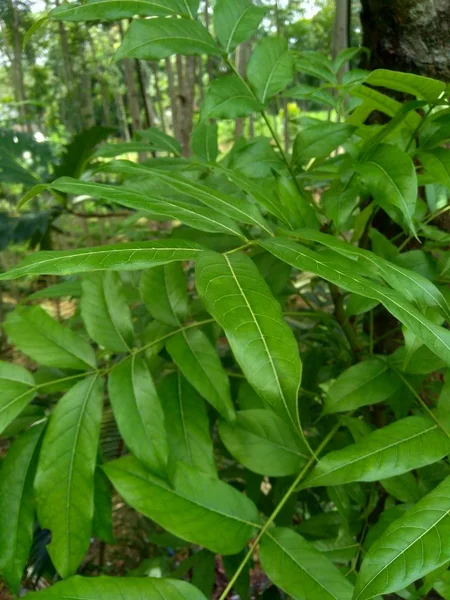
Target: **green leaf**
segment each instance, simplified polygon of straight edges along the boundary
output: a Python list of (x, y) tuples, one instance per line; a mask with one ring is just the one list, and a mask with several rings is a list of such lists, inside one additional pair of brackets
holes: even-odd
[(352, 411), (360, 407), (371, 405), (385, 401), (401, 387), (402, 381), (384, 360), (375, 357), (354, 365), (340, 374), (328, 390), (324, 406), (324, 414)]
[(116, 543), (113, 532), (112, 509), (112, 499), (110, 483), (103, 470), (98, 465), (95, 471), (94, 488), (94, 513), (92, 525), (92, 535), (103, 542), (110, 544)]
[(252, 502), (237, 490), (218, 479), (200, 473), (197, 468), (179, 463), (173, 482), (173, 488), (167, 483), (153, 476), (140, 465), (135, 458), (129, 456), (109, 463), (104, 468), (116, 489), (128, 504), (157, 523), (166, 530), (181, 538), (204, 547), (216, 553), (225, 555), (238, 553), (250, 540), (259, 521), (258, 511)]
[(257, 29), (261, 21), (268, 12), (268, 7), (255, 6), (251, 0), (217, 0), (214, 10), (214, 28), (218, 39), (227, 54), (233, 51), (235, 47), (251, 37)]
[(198, 329), (187, 329), (171, 336), (166, 343), (167, 350), (173, 360), (190, 384), (227, 420), (234, 420), (235, 412), (231, 399), (228, 378), (221, 363), (216, 350), (211, 343), (204, 332)]
[(181, 323), (186, 319), (189, 313), (189, 297), (187, 291), (187, 283), (182, 266), (178, 262), (166, 265), (152, 268), (144, 271), (141, 276), (140, 283), (140, 290), (141, 296), (153, 318), (163, 323), (176, 327), (180, 327)]
[(90, 367), (95, 369), (96, 363), (95, 355), (91, 346), (83, 339), (66, 326), (62, 325), (51, 317), (39, 306), (19, 307), (9, 314), (4, 324), (4, 328), (8, 336), (21, 351), (43, 365), (78, 370), (85, 370)]
[(284, 176), (276, 176), (276, 193), (284, 207), (284, 213), (289, 215), (289, 223), (293, 228), (302, 227), (314, 228), (319, 229), (320, 225), (316, 213), (315, 208), (313, 208), (314, 202), (311, 196), (308, 197), (308, 192), (305, 190), (300, 191), (294, 181)]
[(284, 38), (278, 37), (265, 37), (260, 40), (253, 52), (250, 58), (247, 69), (247, 78), (257, 97), (264, 106), (274, 96), (285, 89), (292, 82), (294, 75), (294, 59), (288, 48), (288, 42)]
[(140, 130), (138, 134), (140, 138), (144, 138), (156, 151), (165, 151), (173, 154), (177, 156), (181, 155), (182, 150), (181, 145), (177, 139), (154, 127), (151, 127), (145, 130)]
[(143, 577), (136, 578), (130, 577), (97, 577), (87, 578), (75, 576), (37, 593), (30, 594), (30, 598), (34, 595), (36, 600), (86, 600), (97, 600), (102, 597), (111, 600), (134, 600), (142, 599), (149, 600), (181, 600), (206, 600), (202, 593), (187, 582), (170, 579)]
[(334, 59), (332, 67), (334, 72), (338, 73), (345, 64), (351, 62), (354, 57), (361, 53), (365, 51), (367, 52), (366, 48), (358, 47), (351, 47), (345, 49), (338, 53), (337, 57)]
[[(93, 157), (104, 158), (114, 158), (123, 155), (133, 153), (149, 153), (154, 152), (155, 149), (153, 145), (145, 142), (139, 142), (131, 141), (133, 142), (116, 143), (104, 144), (94, 153)], [(25, 201), (24, 197), (23, 201)]]
[(76, 5), (66, 3), (53, 9), (49, 14), (49, 18), (55, 20), (79, 22), (92, 20), (113, 21), (127, 18), (131, 18), (137, 15), (144, 16), (172, 16), (178, 14), (193, 17), (197, 12), (199, 1), (195, 0), (128, 0), (124, 3), (123, 0), (91, 0), (88, 4)]
[(450, 189), (450, 152), (448, 149), (440, 148), (436, 148), (427, 152), (421, 152), (419, 155), (423, 165), (428, 173), (433, 177), (434, 182), (439, 183)]
[[(350, 88), (349, 93), (353, 96), (363, 100), (363, 104), (359, 106), (349, 118), (348, 122), (356, 125), (360, 125), (365, 122), (368, 116), (374, 111), (379, 111), (393, 118), (398, 112), (402, 110), (402, 105), (400, 102), (364, 85)], [(423, 120), (416, 111), (410, 111), (405, 118), (405, 123), (410, 133), (413, 133)]]
[(258, 474), (277, 477), (281, 477), (298, 473), (310, 455), (309, 451), (294, 430), (286, 422), (279, 418), (270, 411), (254, 409), (238, 412), (233, 423), (221, 422), (219, 431), (222, 441), (227, 449), (234, 458), (248, 469)]
[(86, 275), (82, 281), (82, 293), (80, 305), (81, 315), (90, 337), (98, 344), (109, 350), (120, 352), (129, 351), (133, 344), (134, 334), (131, 313), (124, 292), (121, 279), (117, 273), (111, 271), (103, 274), (98, 273)]
[(255, 97), (250, 89), (245, 82), (235, 75), (228, 75), (213, 80), (208, 87), (206, 95), (201, 108), (200, 119), (204, 121), (210, 118), (223, 118), (228, 119), (246, 116), (254, 112), (259, 112), (264, 108)]
[(218, 141), (218, 127), (217, 123), (209, 123), (201, 120), (195, 127), (191, 136), (191, 148), (194, 154), (203, 161), (210, 162), (215, 162), (219, 154)]
[(89, 547), (94, 513), (94, 477), (98, 448), (103, 398), (103, 382), (96, 376), (91, 376), (78, 383), (60, 400), (51, 417), (42, 445), (35, 483), (37, 506), (40, 525), (52, 532), (52, 540), (48, 548), (54, 566), (63, 578), (75, 573)]
[(450, 560), (450, 538), (448, 534), (450, 525), (450, 477), (447, 477), (444, 481), (386, 529), (384, 533), (371, 546), (363, 561), (356, 585), (354, 600), (367, 600), (381, 594), (388, 594), (402, 589)]
[(11, 590), (18, 594), (20, 588), (20, 584), (32, 544), (35, 519), (35, 503), (33, 489), (33, 482), (36, 463), (36, 448), (44, 428), (44, 423), (31, 428), (16, 439), (11, 446), (2, 464), (0, 472), (0, 571)]
[(204, 401), (181, 374), (177, 372), (166, 376), (157, 390), (161, 399), (165, 417), (169, 450), (169, 467), (173, 467), (178, 461), (192, 466), (200, 471), (213, 477), (217, 476), (209, 421)]
[(314, 158), (325, 157), (338, 147), (343, 144), (348, 140), (355, 130), (354, 126), (343, 123), (322, 122), (302, 129), (297, 135), (294, 142), (293, 153), (292, 159), (294, 164), (302, 165)]
[(166, 469), (168, 450), (163, 411), (150, 373), (144, 358), (133, 355), (113, 368), (109, 377), (108, 387), (109, 397), (115, 418), (121, 435), (125, 443), (141, 462), (154, 473), (162, 477), (166, 475)]
[(323, 80), (333, 85), (337, 85), (337, 79), (331, 68), (332, 64), (325, 56), (318, 57), (319, 53), (309, 52), (303, 52), (301, 57), (296, 62), (296, 71), (309, 75), (320, 80)]
[(263, 538), (260, 550), (261, 565), (271, 581), (296, 600), (352, 600), (353, 587), (333, 564), (321, 553), (299, 535), (290, 529), (284, 528), (276, 528), (268, 531)]
[(7, 426), (14, 420), (31, 401), (35, 395), (35, 382), (33, 376), (25, 369), (21, 366), (16, 364), (0, 361), (0, 435), (4, 431)]
[(121, 270), (139, 270), (176, 261), (185, 261), (194, 260), (203, 249), (196, 243), (182, 240), (157, 241), (119, 244), (63, 251), (46, 251), (36, 252), (28, 256), (16, 267), (5, 273), (0, 274), (0, 280), (9, 280), (28, 275), (48, 274), (57, 275), (72, 274), (98, 271)]
[(372, 86), (385, 88), (412, 95), (419, 99), (428, 100), (436, 100), (446, 90), (446, 84), (438, 80), (414, 74), (382, 69), (377, 69), (369, 74), (365, 82)]
[(417, 178), (414, 163), (407, 153), (395, 146), (388, 144), (379, 144), (357, 167), (368, 187), (369, 191), (386, 212), (390, 213), (391, 206), (402, 214), (410, 230), (414, 233), (415, 229), (413, 222), (417, 199)]
[(302, 488), (340, 485), (357, 481), (377, 481), (411, 471), (436, 462), (448, 454), (450, 445), (447, 437), (435, 422), (425, 417), (417, 416), (410, 416), (395, 422), (368, 435), (360, 441), (341, 450), (334, 451), (328, 454), (319, 461), (302, 485)]
[(175, 54), (190, 55), (205, 55), (220, 56), (221, 52), (205, 27), (199, 21), (178, 19), (157, 18), (153, 19), (134, 20), (127, 30), (123, 41), (115, 56), (116, 61), (126, 57), (150, 60), (159, 60)]
[(222, 255), (205, 250), (196, 265), (196, 286), (206, 308), (224, 330), (236, 359), (247, 380), (269, 406), (283, 418), (291, 421), (295, 428), (299, 428), (297, 398), (300, 385), (302, 368), (297, 343), (291, 330), (284, 321), (281, 309), (254, 263), (244, 253), (236, 253), (229, 255)]

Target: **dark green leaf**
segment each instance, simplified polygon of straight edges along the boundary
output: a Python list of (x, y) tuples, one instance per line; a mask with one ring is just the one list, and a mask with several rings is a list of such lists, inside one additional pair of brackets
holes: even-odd
[(101, 468), (97, 466), (95, 471), (94, 490), (94, 513), (92, 525), (92, 532), (93, 536), (105, 543), (114, 544), (116, 540), (113, 533), (112, 510), (112, 498), (109, 480)]
[(426, 170), (433, 178), (434, 182), (439, 183), (450, 189), (450, 152), (448, 149), (440, 148), (436, 148), (427, 152), (421, 152), (419, 155), (422, 162)]
[(201, 120), (196, 126), (193, 131), (191, 138), (191, 148), (194, 154), (203, 161), (210, 162), (215, 162), (219, 154), (218, 141), (218, 127), (217, 123), (209, 123)]
[(163, 323), (176, 327), (180, 327), (181, 323), (186, 319), (189, 313), (189, 297), (187, 291), (187, 284), (183, 269), (181, 265), (176, 263), (166, 265), (152, 268), (144, 271), (141, 276), (140, 285), (140, 290), (141, 296), (153, 318)]
[(227, 54), (231, 52), (238, 45), (251, 37), (258, 27), (261, 21), (268, 11), (268, 7), (259, 6), (255, 6), (251, 0), (217, 0), (214, 10), (214, 28), (219, 41)]
[(49, 15), (50, 19), (66, 21), (88, 21), (93, 20), (114, 21), (127, 18), (131, 18), (136, 15), (145, 16), (170, 16), (178, 14), (185, 15), (192, 17), (196, 14), (199, 2), (198, 0), (129, 0), (125, 2), (118, 0), (92, 0), (87, 4), (78, 5), (68, 4), (64, 4), (53, 9)]
[(22, 366), (11, 363), (0, 361), (0, 435), (4, 431), (7, 426), (14, 420), (31, 401), (35, 395), (35, 382), (33, 376), (25, 369)]
[(250, 89), (245, 82), (235, 75), (228, 75), (216, 79), (212, 81), (208, 88), (207, 93), (201, 108), (201, 120), (205, 121), (210, 118), (232, 118), (243, 117), (255, 112), (261, 111), (263, 107), (255, 97)]
[(325, 157), (338, 147), (347, 141), (355, 130), (355, 127), (342, 123), (322, 122), (310, 126), (300, 131), (297, 136), (294, 142), (293, 155), (292, 159), (295, 164), (302, 165), (314, 158)]
[(257, 45), (253, 52), (248, 64), (247, 71), (247, 77), (250, 84), (255, 92), (257, 97), (264, 105), (274, 96), (285, 89), (292, 81), (294, 74), (294, 58), (289, 52), (287, 40), (280, 37), (264, 37)]
[(176, 155), (180, 155), (182, 150), (181, 145), (178, 140), (173, 137), (154, 127), (149, 128), (138, 132), (140, 138), (144, 139), (153, 146), (154, 150), (161, 151), (165, 151)]

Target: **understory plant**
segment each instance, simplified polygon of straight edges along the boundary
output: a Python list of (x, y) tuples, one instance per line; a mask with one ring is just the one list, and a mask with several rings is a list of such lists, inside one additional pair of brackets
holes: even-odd
[[(304, 600), (366, 600), (377, 597), (425, 598), (433, 590), (450, 599), (450, 390), (445, 380), (450, 358), (448, 286), (450, 259), (445, 221), (450, 183), (450, 117), (447, 86), (438, 80), (381, 70), (370, 73), (343, 68), (360, 50), (350, 48), (332, 61), (318, 53), (292, 54), (285, 39), (265, 36), (257, 42), (244, 77), (234, 68), (234, 49), (254, 34), (267, 9), (245, 0), (217, 0), (214, 12), (214, 37), (197, 18), (198, 0), (135, 1), (95, 0), (83, 5), (60, 5), (48, 18), (65, 21), (110, 21), (133, 18), (116, 58), (162, 59), (174, 54), (209, 55), (222, 60), (224, 75), (209, 83), (192, 138), (192, 158), (181, 158), (178, 141), (152, 128), (143, 133), (144, 142), (104, 146), (79, 179), (63, 177), (36, 187), (25, 199), (50, 190), (56, 203), (70, 196), (87, 196), (169, 224), (150, 239), (75, 250), (34, 252), (0, 280), (58, 274), (66, 280), (47, 295), (64, 295), (78, 283), (75, 315), (63, 324), (30, 298), (8, 315), (3, 327), (13, 346), (30, 359), (25, 365), (0, 363), (0, 433), (11, 443), (0, 470), (0, 571), (11, 590), (18, 593), (37, 525), (52, 535), (47, 548), (59, 581), (37, 594), (43, 599), (202, 599), (212, 596), (217, 559), (228, 576), (220, 600), (234, 593), (249, 599), (249, 572), (257, 566), (267, 575), (267, 594)], [(168, 547), (186, 548), (187, 568), (172, 564), (164, 577), (78, 577), (93, 538), (111, 543), (111, 489), (131, 507), (149, 519)], [(311, 99), (330, 110), (330, 120), (300, 119), (292, 149), (284, 148), (275, 133), (270, 113), (277, 97)], [(261, 116), (271, 136), (238, 140), (226, 154), (218, 152), (218, 119)], [(101, 443), (102, 420), (112, 413), (119, 436), (118, 450), (111, 453)], [(116, 158), (128, 150), (140, 151), (145, 141), (158, 156), (138, 163)], [(314, 77), (315, 86), (298, 83), (298, 72)]]

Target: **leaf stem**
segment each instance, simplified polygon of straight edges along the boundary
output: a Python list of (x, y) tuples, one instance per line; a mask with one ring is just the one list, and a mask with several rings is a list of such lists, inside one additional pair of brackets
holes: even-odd
[(275, 509), (259, 532), (252, 545), (224, 590), (218, 600), (225, 600), (229, 592), (230, 592), (246, 565), (253, 555), (254, 549), (264, 535), (268, 530), (282, 509), (296, 489), (310, 468), (317, 460), (316, 456), (318, 456), (332, 439), (342, 424), (339, 421), (330, 431), (316, 450), (315, 455), (311, 456), (306, 464), (289, 488)]

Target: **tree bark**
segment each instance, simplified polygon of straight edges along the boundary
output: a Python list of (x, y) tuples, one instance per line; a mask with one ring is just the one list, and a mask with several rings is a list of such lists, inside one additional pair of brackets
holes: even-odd
[[(236, 68), (239, 74), (245, 78), (247, 65), (251, 51), (250, 41), (247, 41), (238, 46), (236, 53)], [(243, 135), (244, 133), (245, 118), (240, 117), (235, 120), (235, 139), (237, 139)]]
[(178, 139), (179, 137), (179, 119), (177, 98), (176, 94), (175, 81), (171, 57), (165, 59), (166, 70), (168, 81), (168, 88), (171, 107), (172, 119), (172, 131), (174, 136)]
[[(127, 94), (127, 102), (132, 124), (132, 133), (134, 133), (141, 128), (140, 110), (137, 86), (136, 87), (134, 68), (132, 59), (124, 58), (122, 62), (124, 70), (124, 77)], [(119, 28), (122, 40), (124, 36), (123, 26), (121, 22), (119, 22)]]
[(439, 79), (450, 82), (450, 0), (362, 0), (361, 22), (363, 27), (363, 46), (370, 48), (371, 56), (363, 59), (363, 67), (368, 69), (383, 68), (414, 73)]
[(8, 4), (11, 15), (12, 43), (13, 45), (12, 64), (12, 68), (15, 96), (19, 112), (23, 125), (29, 133), (32, 133), (32, 127), (29, 118), (29, 112), (25, 103), (26, 99), (25, 85), (24, 80), (23, 65), (22, 36), (20, 32), (20, 19), (16, 4), (13, 0), (9, 0)]
[(335, 15), (333, 37), (332, 55), (334, 59), (338, 54), (349, 46), (348, 32), (349, 16), (349, 4), (348, 0), (335, 0)]
[(182, 146), (182, 154), (186, 157), (190, 155), (190, 139), (193, 123), (193, 117), (195, 90), (195, 68), (196, 64), (194, 56), (188, 56), (184, 58), (178, 54), (176, 57), (178, 88), (178, 93), (177, 95), (178, 105), (179, 125), (178, 138)]
[(156, 63), (151, 63), (151, 67), (153, 72), (154, 77), (154, 81), (156, 96), (156, 105), (158, 109), (160, 124), (162, 131), (166, 133), (166, 124), (162, 93), (161, 94), (161, 89), (159, 81), (159, 77), (158, 66)]

